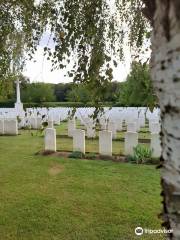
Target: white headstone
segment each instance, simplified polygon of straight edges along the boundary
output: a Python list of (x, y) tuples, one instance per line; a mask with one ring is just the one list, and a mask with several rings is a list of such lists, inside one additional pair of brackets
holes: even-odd
[(48, 128), (54, 128), (54, 125), (53, 120), (48, 120)]
[(110, 121), (108, 124), (108, 131), (111, 131), (112, 133), (112, 138), (115, 139), (116, 139), (116, 124), (115, 123)]
[(56, 152), (56, 129), (48, 128), (46, 128), (45, 131), (45, 151), (49, 151)]
[(32, 129), (37, 129), (37, 118), (35, 117), (30, 117), (29, 122), (30, 120), (30, 125)]
[(127, 128), (127, 132), (131, 132), (136, 133), (136, 129), (137, 131), (136, 127), (136, 123), (134, 122), (130, 122), (129, 124), (128, 122)]
[(54, 128), (54, 121), (52, 116), (49, 116), (47, 120), (48, 122), (48, 128)]
[(139, 122), (140, 127), (145, 127), (145, 117), (144, 116), (140, 116), (138, 120)]
[(159, 124), (159, 120), (156, 118), (150, 118), (149, 121), (149, 131), (152, 132), (154, 131), (152, 131), (154, 127), (154, 125)]
[(3, 135), (4, 133), (4, 119), (0, 119), (0, 135)]
[(42, 125), (42, 118), (41, 117), (37, 117), (37, 129), (41, 129)]
[(7, 135), (18, 135), (18, 124), (16, 119), (5, 119), (4, 122), (4, 134)]
[(126, 132), (125, 135), (125, 155), (133, 155), (133, 151), (134, 147), (136, 147), (138, 144), (138, 133), (132, 132)]
[(85, 131), (80, 129), (76, 129), (75, 131), (74, 129), (73, 136), (73, 151), (78, 151), (83, 153), (84, 155), (85, 153)]
[(100, 126), (101, 130), (106, 130), (107, 126), (106, 119), (104, 118), (100, 118)]
[(69, 137), (73, 137), (73, 133), (76, 128), (75, 119), (70, 120), (69, 118), (68, 123), (68, 135)]
[(151, 126), (150, 129), (150, 130), (152, 134), (156, 133), (159, 134), (160, 130), (160, 124), (157, 122), (152, 122), (150, 126)]
[(57, 112), (57, 114), (55, 114), (53, 120), (54, 118), (54, 124), (59, 125), (60, 125), (60, 116)]
[(122, 119), (117, 119), (116, 123), (116, 127), (117, 131), (122, 131), (123, 127), (123, 123)]
[(87, 127), (87, 137), (90, 138), (95, 138), (96, 136), (96, 131), (93, 125), (89, 124)]
[(152, 134), (151, 135), (151, 145), (150, 147), (152, 151), (152, 157), (157, 158), (159, 158), (161, 155), (162, 150), (161, 148), (160, 137), (158, 133), (154, 133)]
[(99, 134), (99, 154), (101, 155), (108, 156), (112, 156), (112, 132), (110, 131), (100, 131)]

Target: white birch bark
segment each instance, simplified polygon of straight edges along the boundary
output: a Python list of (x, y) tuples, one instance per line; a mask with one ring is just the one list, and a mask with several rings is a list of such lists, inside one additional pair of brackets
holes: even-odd
[(154, 17), (153, 26), (152, 49), (151, 66), (151, 70), (154, 87), (158, 97), (161, 110), (162, 126), (162, 132), (161, 137), (163, 150), (161, 159), (162, 163), (162, 170), (161, 174), (162, 178), (162, 184), (163, 190), (162, 195), (164, 199), (164, 211), (163, 215), (164, 219), (164, 225), (166, 228), (173, 229), (173, 234), (168, 236), (171, 239), (180, 239), (180, 0), (156, 0), (156, 9)]

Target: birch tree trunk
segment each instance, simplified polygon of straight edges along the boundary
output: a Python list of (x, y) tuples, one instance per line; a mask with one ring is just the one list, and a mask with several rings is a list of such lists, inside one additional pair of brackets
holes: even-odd
[(161, 136), (162, 142), (162, 152), (161, 163), (162, 165), (161, 180), (163, 191), (162, 191), (164, 211), (163, 212), (164, 226), (168, 229), (173, 229), (173, 233), (168, 236), (169, 239), (180, 239), (180, 0), (156, 0), (154, 2), (155, 10), (152, 23), (153, 25), (152, 48), (151, 65), (151, 70), (154, 87), (158, 97), (161, 110), (162, 128)]

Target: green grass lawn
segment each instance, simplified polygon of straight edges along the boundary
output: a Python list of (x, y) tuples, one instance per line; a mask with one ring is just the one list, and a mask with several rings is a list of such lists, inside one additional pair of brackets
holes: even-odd
[[(162, 235), (145, 235), (142, 237), (136, 237), (134, 233), (134, 228), (138, 226), (153, 229), (160, 229), (161, 223), (157, 216), (161, 212), (160, 183), (159, 171), (154, 166), (146, 165), (125, 164), (108, 161), (101, 161), (66, 159), (45, 156), (35, 155), (35, 153), (43, 149), (43, 138), (40, 136), (31, 136), (28, 131), (21, 131), (21, 135), (14, 137), (0, 137), (0, 240), (104, 240), (163, 239)], [(58, 140), (58, 146), (70, 147), (69, 142), (64, 143), (60, 137)], [(93, 149), (93, 143), (89, 148)], [(59, 127), (57, 131), (62, 131)]]

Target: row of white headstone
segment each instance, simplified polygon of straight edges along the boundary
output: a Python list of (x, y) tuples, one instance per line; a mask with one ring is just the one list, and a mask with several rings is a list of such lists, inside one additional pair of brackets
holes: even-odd
[[(125, 135), (125, 155), (133, 155), (134, 149), (138, 144), (138, 133), (132, 132), (126, 132)], [(160, 138), (158, 133), (151, 133), (150, 148), (152, 151), (152, 157), (157, 158), (159, 158), (161, 155), (161, 147)]]
[[(112, 156), (112, 131), (111, 131), (104, 130), (99, 132), (99, 154), (102, 155), (108, 156)], [(74, 128), (73, 130), (68, 128), (68, 135), (72, 137), (73, 137), (73, 151), (77, 151), (81, 152), (85, 155), (85, 130), (77, 129)], [(51, 151), (55, 152), (56, 150), (56, 129), (53, 128), (53, 123), (51, 123), (47, 129), (46, 127), (45, 134), (45, 151)], [(129, 131), (125, 133), (125, 155), (133, 155), (134, 147), (138, 146), (138, 133)], [(161, 149), (159, 135), (158, 133), (152, 133), (151, 136), (151, 142), (150, 147), (152, 151), (152, 157), (160, 157), (161, 153)], [(71, 123), (72, 125), (72, 122), (68, 122)]]
[(32, 129), (40, 129), (42, 128), (42, 124), (43, 122), (41, 117), (36, 117), (30, 116), (32, 117), (27, 117), (23, 118), (19, 124), (19, 128), (26, 127), (28, 127)]
[[(117, 131), (122, 131), (123, 129), (123, 121), (124, 120), (120, 119), (116, 122), (112, 121), (108, 121), (107, 123), (101, 123), (101, 130), (107, 130), (112, 132), (112, 138), (115, 139), (116, 139), (117, 135)], [(83, 123), (87, 130), (87, 137), (92, 138), (94, 138), (96, 135), (95, 128), (95, 124), (92, 120), (87, 118), (88, 119), (85, 119), (84, 123)], [(152, 120), (154, 121), (149, 121), (149, 130), (152, 134), (155, 133), (159, 133), (160, 131), (160, 123), (156, 120)], [(132, 121), (129, 121), (127, 124), (127, 132), (139, 132), (141, 127), (145, 127), (145, 123), (143, 126), (139, 126), (137, 129), (137, 123)], [(71, 137), (72, 137), (72, 133), (76, 128), (75, 118), (71, 120), (68, 120), (68, 136)]]
[[(28, 126), (32, 129), (40, 129), (42, 126), (42, 122), (47, 121), (47, 117), (43, 118), (43, 120), (42, 117), (25, 116), (18, 124), (18, 128), (20, 128)], [(101, 130), (105, 130), (112, 131), (113, 139), (116, 139), (117, 131), (122, 131), (123, 127), (123, 120), (118, 118), (117, 122), (113, 121), (103, 122), (101, 122)], [(83, 123), (87, 130), (87, 137), (92, 138), (96, 137), (95, 128), (95, 124), (90, 118), (86, 118)], [(137, 132), (145, 125), (140, 125), (138, 126), (137, 122), (130, 121), (128, 122), (127, 123), (127, 131), (133, 132)], [(160, 131), (160, 125), (157, 121), (153, 120), (154, 121), (149, 121), (149, 129), (151, 133), (156, 133)], [(72, 136), (71, 132), (75, 129), (75, 119), (68, 121), (68, 136)], [(60, 118), (50, 118), (53, 119), (54, 124), (59, 125), (60, 123)], [(1, 121), (12, 120), (17, 120), (14, 118), (0, 118)]]
[(13, 129), (17, 127), (19, 129), (23, 128), (28, 126), (29, 128), (34, 129), (41, 129), (42, 127), (42, 122), (43, 122), (41, 117), (31, 117), (27, 118), (28, 117), (24, 118), (19, 123), (17, 119), (18, 118), (0, 118), (0, 134), (3, 134), (4, 131), (6, 134), (6, 131), (14, 132), (15, 130), (15, 132), (18, 131)]
[[(98, 117), (100, 123), (103, 127), (107, 126), (107, 121), (116, 123), (121, 121), (125, 121), (128, 126), (129, 121), (132, 121), (136, 123), (136, 126), (137, 130), (145, 124), (145, 119), (149, 119), (149, 122), (153, 121), (154, 119), (159, 120), (159, 116), (160, 114), (159, 109), (155, 109), (152, 114), (147, 108), (114, 108), (110, 109), (108, 108), (104, 108), (104, 112), (103, 115), (99, 114)], [(23, 128), (23, 123), (26, 124), (25, 120), (23, 119), (30, 118), (37, 118), (45, 116), (44, 120), (50, 118), (54, 120), (55, 124), (60, 124), (60, 121), (67, 120), (69, 116), (69, 112), (70, 114), (72, 112), (72, 108), (29, 108), (25, 110), (27, 111), (22, 111), (20, 112), (15, 109), (6, 109), (0, 108), (0, 117), (5, 118), (15, 118), (18, 116), (22, 121), (21, 127), (22, 126)], [(82, 124), (86, 124), (86, 119), (88, 119), (90, 115), (92, 115), (94, 111), (94, 108), (77, 108), (76, 110), (75, 117), (80, 120)]]

